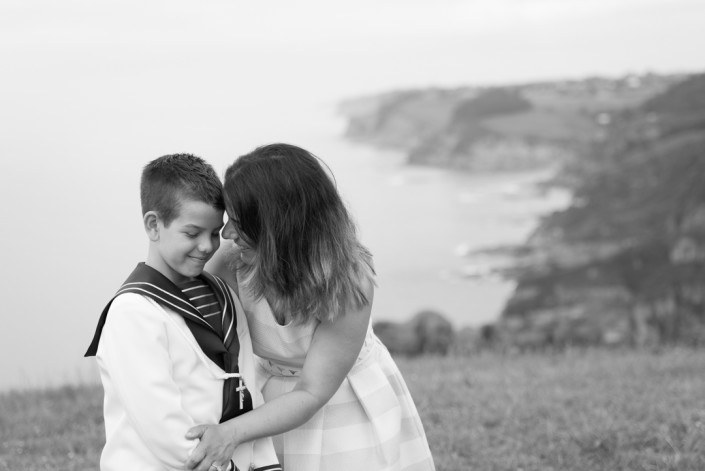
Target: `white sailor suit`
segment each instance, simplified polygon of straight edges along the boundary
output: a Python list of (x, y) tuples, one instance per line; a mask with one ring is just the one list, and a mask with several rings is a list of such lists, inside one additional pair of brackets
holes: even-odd
[[(175, 298), (174, 285), (160, 273), (144, 264), (139, 264), (102, 315), (94, 340), (85, 356), (96, 356), (105, 393), (104, 408), (106, 443), (101, 456), (100, 467), (101, 471), (149, 471), (180, 470), (199, 441), (186, 439), (185, 434), (191, 427), (201, 424), (216, 424), (226, 419), (224, 411), (228, 401), (242, 401), (243, 384), (248, 388), (254, 408), (263, 403), (259, 388), (255, 386), (255, 369), (251, 342), (246, 317), (237, 297), (223, 281), (216, 277), (208, 276), (211, 285), (220, 296), (225, 308), (234, 308), (235, 341), (240, 341), (234, 373), (228, 373), (211, 358), (218, 358), (207, 343), (217, 344), (213, 336), (201, 335), (207, 329), (193, 318), (194, 312), (185, 313), (184, 304)], [(280, 470), (270, 438), (240, 444), (232, 458), (239, 470)], [(224, 389), (227, 380), (235, 383), (233, 387)], [(222, 339), (219, 348), (224, 349)]]

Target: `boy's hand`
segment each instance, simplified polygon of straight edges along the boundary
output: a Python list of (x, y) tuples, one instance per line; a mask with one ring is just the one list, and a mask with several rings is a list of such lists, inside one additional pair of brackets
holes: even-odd
[(186, 463), (186, 469), (198, 471), (211, 471), (215, 470), (219, 467), (224, 471), (228, 468), (235, 449), (237, 444), (225, 426), (219, 425), (200, 425), (190, 428), (186, 435), (186, 439), (200, 439), (200, 442), (189, 457)]

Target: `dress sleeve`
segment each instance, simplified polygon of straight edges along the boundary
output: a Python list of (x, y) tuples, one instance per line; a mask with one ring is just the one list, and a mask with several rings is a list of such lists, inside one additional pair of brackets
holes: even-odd
[(185, 439), (186, 432), (196, 424), (181, 406), (181, 393), (171, 374), (172, 364), (169, 354), (167, 333), (163, 315), (152, 302), (139, 295), (127, 293), (119, 296), (114, 300), (106, 320), (97, 354), (113, 381), (115, 390), (133, 427), (153, 454), (168, 469), (182, 469), (189, 455), (197, 445), (197, 441)]

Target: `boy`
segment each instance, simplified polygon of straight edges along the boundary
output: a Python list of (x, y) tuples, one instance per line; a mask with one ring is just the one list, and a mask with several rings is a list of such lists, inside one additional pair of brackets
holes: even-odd
[[(254, 382), (254, 363), (247, 322), (238, 299), (222, 280), (203, 271), (204, 266), (219, 246), (224, 210), (221, 182), (211, 166), (198, 157), (188, 154), (176, 154), (159, 157), (144, 168), (141, 181), (141, 201), (144, 225), (149, 241), (147, 261), (138, 265), (103, 311), (92, 343), (85, 356), (96, 356), (105, 393), (104, 404), (106, 443), (101, 456), (101, 471), (181, 469), (197, 443), (185, 437), (187, 431), (196, 424), (221, 422), (244, 413), (263, 402)], [(236, 449), (232, 462), (211, 464), (210, 470), (251, 469), (280, 470), (271, 442), (269, 438), (243, 444)]]

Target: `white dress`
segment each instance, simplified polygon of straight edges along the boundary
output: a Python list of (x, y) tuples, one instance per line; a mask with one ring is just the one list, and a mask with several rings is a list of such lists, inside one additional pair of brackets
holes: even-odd
[[(357, 361), (331, 400), (307, 422), (296, 429), (274, 437), (275, 449), (283, 469), (289, 471), (426, 471), (435, 469), (422, 424), (415, 406), (400, 372), (387, 350), (375, 335), (370, 327)], [(261, 386), (265, 402), (291, 391), (296, 384), (318, 323), (279, 325), (265, 299), (254, 302), (248, 295), (248, 291), (242, 284), (239, 290), (242, 304), (247, 317), (255, 355), (259, 357), (258, 382)]]

